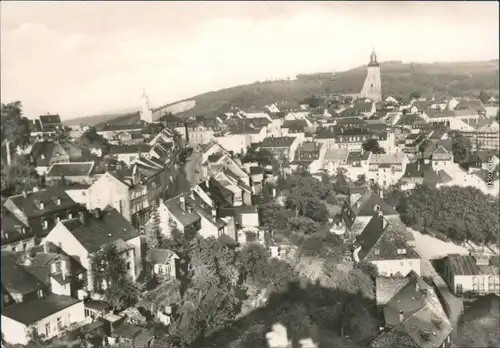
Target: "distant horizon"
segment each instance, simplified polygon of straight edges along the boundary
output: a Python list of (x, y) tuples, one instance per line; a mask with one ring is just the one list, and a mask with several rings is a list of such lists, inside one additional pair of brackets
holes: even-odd
[[(183, 2), (1, 2), (1, 81), (2, 103), (19, 100), (23, 103), (25, 116), (31, 118), (48, 113), (61, 115), (63, 120), (137, 110), (144, 87), (150, 97), (153, 108), (194, 97), (201, 94), (256, 82), (324, 72), (340, 72), (366, 65), (373, 46), (381, 62), (397, 61), (420, 64), (499, 61), (498, 2), (362, 2), (274, 2), (201, 3)], [(478, 19), (469, 25), (471, 16)]]

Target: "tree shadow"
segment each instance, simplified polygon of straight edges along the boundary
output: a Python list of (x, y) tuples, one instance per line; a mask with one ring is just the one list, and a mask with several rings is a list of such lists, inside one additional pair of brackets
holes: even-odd
[(375, 299), (370, 299), (358, 293), (352, 294), (342, 290), (324, 287), (318, 283), (302, 285), (297, 282), (291, 282), (286, 291), (271, 294), (265, 306), (256, 309), (235, 321), (232, 326), (214, 333), (193, 344), (193, 348), (205, 348), (226, 347), (237, 348), (268, 347), (266, 339), (266, 333), (271, 332), (273, 325), (279, 323), (287, 329), (287, 334), (293, 348), (301, 348), (300, 340), (310, 338), (315, 342), (318, 348), (347, 347), (357, 348), (368, 347), (369, 343), (379, 334), (379, 327), (383, 325), (382, 317), (376, 306)]

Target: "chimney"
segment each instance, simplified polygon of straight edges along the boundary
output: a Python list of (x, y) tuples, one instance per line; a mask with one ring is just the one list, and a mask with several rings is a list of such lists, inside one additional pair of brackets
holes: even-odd
[(181, 207), (182, 210), (185, 211), (186, 211), (186, 205), (185, 198), (184, 196), (180, 196), (179, 199), (179, 203)]
[(87, 211), (86, 211), (83, 210), (78, 212), (80, 223), (81, 221), (82, 225), (86, 225), (87, 223)]
[(217, 217), (217, 212), (216, 208), (212, 208), (212, 217), (215, 218)]
[(403, 310), (400, 310), (399, 313), (399, 321), (400, 323), (404, 321), (404, 314)]
[(101, 209), (99, 208), (97, 208), (93, 210), (93, 214), (96, 219), (100, 219), (101, 217)]

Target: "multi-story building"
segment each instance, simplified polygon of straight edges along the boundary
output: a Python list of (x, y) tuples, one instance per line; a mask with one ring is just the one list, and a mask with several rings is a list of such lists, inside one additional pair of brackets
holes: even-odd
[(37, 243), (46, 236), (57, 223), (62, 220), (74, 217), (84, 208), (69, 197), (66, 193), (63, 188), (56, 187), (40, 190), (36, 190), (32, 192), (23, 192), (23, 194), (9, 197), (4, 204), (4, 208), (18, 220), (22, 223), (22, 227), (29, 229), (34, 233)]
[(471, 252), (470, 255), (456, 255), (454, 254), (446, 256), (442, 261), (443, 267), (443, 277), (454, 294), (461, 295), (465, 294), (478, 295), (493, 293), (500, 295), (500, 277), (499, 273), (500, 265), (500, 257), (496, 255), (490, 255), (479, 252)]
[(57, 163), (70, 163), (70, 157), (62, 145), (56, 142), (52, 141), (42, 141), (34, 143), (31, 149), (31, 159), (34, 164), (35, 162), (36, 169), (39, 175), (45, 175), (50, 166)]
[(279, 157), (283, 156), (289, 160), (289, 161), (293, 161), (295, 157), (296, 150), (300, 142), (297, 137), (268, 137), (263, 140), (261, 144), (261, 148), (270, 151), (274, 156)]

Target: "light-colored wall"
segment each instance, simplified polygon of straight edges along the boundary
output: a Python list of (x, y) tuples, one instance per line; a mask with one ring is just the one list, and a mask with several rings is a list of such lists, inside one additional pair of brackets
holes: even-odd
[[(156, 275), (160, 275), (161, 274), (168, 277), (177, 278), (176, 265), (175, 258), (173, 257), (168, 260), (166, 265), (159, 264), (155, 264), (153, 267), (153, 271)], [(164, 270), (160, 274), (160, 268)]]
[[(452, 284), (452, 289), (455, 294), (457, 293), (457, 285), (460, 284), (462, 285), (463, 292), (473, 291), (474, 287), (473, 286), (473, 282), (474, 276), (465, 275), (461, 275), (452, 277), (452, 282), (449, 282), (449, 278), (448, 280), (449, 284)], [(490, 274), (492, 275), (476, 275), (479, 284), (482, 280), (484, 283), (484, 287), (485, 293), (495, 293), (494, 283), (492, 288), (489, 288), (489, 276), (495, 276), (498, 284), (499, 279), (499, 275)]]
[[(83, 300), (77, 303), (60, 311), (46, 317), (34, 324), (34, 326), (40, 335), (46, 335), (45, 326), (49, 322), (51, 326), (51, 334), (45, 338), (50, 338), (60, 333), (57, 327), (57, 319), (61, 318), (62, 326), (66, 327), (72, 324), (85, 320), (84, 307)], [(28, 335), (27, 337), (28, 330), (27, 326), (14, 320), (2, 315), (2, 321), (1, 325), (4, 338), (8, 343), (26, 345), (28, 342)]]
[(52, 277), (50, 277), (51, 285), (51, 292), (54, 294), (58, 295), (71, 296), (71, 288), (69, 282), (65, 283), (66, 284), (61, 284)]
[(27, 250), (33, 248), (35, 245), (35, 241), (34, 237), (30, 237), (25, 239), (17, 241), (13, 243), (5, 244), (2, 243), (1, 250), (18, 251), (22, 251), (26, 249)]
[(232, 151), (236, 154), (242, 153), (246, 153), (247, 149), (251, 144), (251, 135), (247, 134), (231, 134), (215, 138), (218, 143), (228, 151)]
[(134, 246), (134, 259), (131, 259), (132, 270), (130, 270), (135, 272), (131, 275), (135, 281), (142, 271), (142, 261), (141, 246), (141, 242), (140, 235), (136, 237), (131, 239), (127, 241), (125, 241), (129, 244)]
[(77, 203), (81, 204), (85, 206), (89, 206), (90, 202), (89, 203), (89, 198), (88, 189), (74, 189), (68, 188), (70, 189), (65, 189), (65, 191), (71, 199)]
[(395, 274), (399, 271), (404, 277), (413, 269), (419, 276), (421, 271), (420, 259), (403, 259), (401, 260), (388, 260), (372, 261), (373, 264), (377, 266), (379, 274), (383, 276), (390, 276)]
[(88, 209), (93, 209), (98, 208), (103, 209), (108, 205), (114, 208), (124, 216), (129, 221), (131, 221), (131, 212), (129, 196), (129, 188), (108, 173), (107, 173), (102, 176), (88, 189), (89, 201)]
[(201, 219), (201, 228), (199, 232), (200, 235), (204, 238), (213, 237), (218, 238), (218, 228), (209, 220), (202, 215), (200, 215)]
[(131, 165), (139, 156), (139, 154), (137, 153), (120, 153), (122, 154), (117, 154), (115, 155), (117, 160), (123, 162), (128, 165)]
[(241, 218), (241, 222), (242, 228), (251, 227), (258, 227), (259, 225), (259, 218), (258, 213), (241, 213), (243, 214), (239, 214)]

